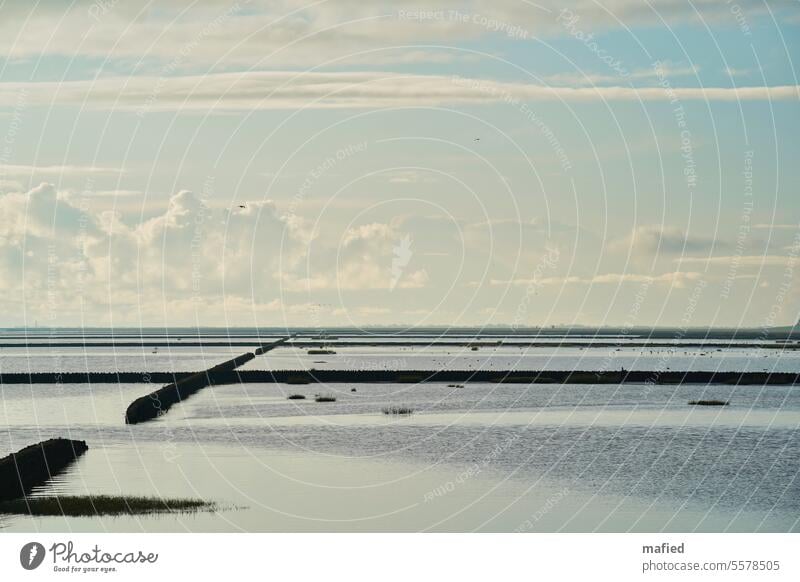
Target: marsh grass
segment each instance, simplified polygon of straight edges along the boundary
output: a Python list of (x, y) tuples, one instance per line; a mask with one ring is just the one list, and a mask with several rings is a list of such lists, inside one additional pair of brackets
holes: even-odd
[(729, 401), (710, 399), (712, 400), (692, 400), (688, 402), (689, 405), (710, 406), (725, 406), (729, 405)]
[(413, 408), (405, 406), (390, 406), (382, 408), (383, 414), (388, 415), (409, 415), (413, 414), (414, 410)]
[(214, 509), (214, 504), (198, 499), (176, 499), (152, 497), (97, 495), (99, 496), (62, 496), (21, 498), (0, 503), (0, 513), (19, 514), (37, 516), (66, 516), (70, 517), (136, 515), (159, 513), (183, 513)]

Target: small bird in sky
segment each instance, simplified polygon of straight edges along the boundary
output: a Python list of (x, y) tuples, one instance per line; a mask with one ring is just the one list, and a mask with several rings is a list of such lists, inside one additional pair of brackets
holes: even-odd
[(473, 138), (475, 139), (473, 140), (477, 142), (481, 140), (480, 139), (479, 137), (475, 137), (477, 138)]

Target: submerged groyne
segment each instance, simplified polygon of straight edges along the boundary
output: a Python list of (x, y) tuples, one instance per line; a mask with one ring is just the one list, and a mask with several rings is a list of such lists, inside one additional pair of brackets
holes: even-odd
[(218, 378), (218, 374), (229, 372), (249, 361), (256, 356), (252, 353), (246, 353), (199, 373), (195, 373), (167, 385), (147, 395), (134, 400), (127, 408), (125, 416), (126, 424), (135, 424), (153, 419), (165, 413), (175, 404), (187, 398), (198, 391), (214, 383)]
[(529, 384), (612, 384), (627, 383), (650, 384), (716, 384), (739, 385), (787, 385), (800, 384), (800, 373), (738, 372), (682, 371), (575, 371), (475, 370), (318, 370), (279, 370), (269, 371), (247, 370), (239, 373), (241, 382), (271, 382), (296, 384), (319, 383), (413, 383), (436, 382), (459, 383), (471, 382)]
[(182, 382), (191, 377), (210, 373), (214, 384), (249, 383), (363, 383), (378, 382), (387, 383), (450, 382), (517, 383), (546, 384), (551, 383), (589, 384), (631, 383), (682, 384), (787, 385), (800, 384), (800, 373), (678, 371), (631, 371), (627, 372), (591, 371), (482, 370), (478, 371), (460, 370), (440, 370), (436, 371), (412, 370), (399, 371), (393, 370), (234, 370), (212, 372), (213, 369), (202, 373), (182, 372), (148, 372), (12, 373), (0, 374), (0, 384), (49, 384)]
[(50, 479), (63, 471), (74, 461), (89, 449), (85, 441), (57, 438), (47, 440), (24, 448), (17, 452), (0, 459), (0, 501), (7, 501), (26, 496), (33, 488), (44, 484)]
[(202, 389), (210, 385), (236, 382), (238, 378), (237, 368), (260, 355), (285, 343), (290, 338), (284, 338), (274, 342), (260, 346), (253, 352), (246, 353), (212, 367), (207, 370), (182, 377), (147, 395), (134, 400), (126, 409), (125, 418), (126, 424), (135, 424), (152, 420), (165, 413), (175, 404), (182, 401)]

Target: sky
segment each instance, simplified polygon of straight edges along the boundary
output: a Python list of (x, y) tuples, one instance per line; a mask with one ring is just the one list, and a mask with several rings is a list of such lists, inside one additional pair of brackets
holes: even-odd
[(800, 5), (794, 0), (414, 1), (181, 1), (159, 2), (10, 0), (0, 4), (0, 326), (483, 326), (770, 326), (795, 324), (800, 315), (800, 192), (800, 91), (794, 57), (800, 54)]

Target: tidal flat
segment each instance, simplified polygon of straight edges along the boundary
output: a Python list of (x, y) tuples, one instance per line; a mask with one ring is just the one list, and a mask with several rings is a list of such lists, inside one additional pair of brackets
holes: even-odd
[[(274, 382), (209, 386), (149, 423), (124, 425), (125, 406), (160, 385), (139, 383), (5, 385), (2, 392), (0, 456), (51, 436), (86, 440), (91, 448), (64, 473), (31, 493), (31, 498), (144, 498), (212, 504), (185, 512), (100, 515), (0, 515), (0, 528), (8, 531), (798, 531), (800, 514), (800, 395), (794, 385), (617, 384), (443, 383), (360, 383), (335, 383), (302, 387)], [(414, 367), (426, 356), (430, 368), (479, 357), (510, 357), (503, 347), (448, 353), (453, 347), (423, 347), (419, 353), (383, 348), (389, 359), (415, 358)], [(374, 365), (373, 349), (341, 348), (325, 362), (346, 355), (349, 365)], [(286, 358), (307, 358), (304, 351), (288, 348), (257, 356), (256, 361), (272, 367)], [(616, 366), (615, 350), (589, 347), (586, 358)], [(795, 354), (767, 353), (781, 369), (796, 370)], [(728, 361), (732, 370), (764, 359), (756, 348), (750, 359), (740, 354)], [(689, 401), (725, 401), (727, 406), (692, 406)], [(414, 414), (385, 414), (394, 410), (411, 410)]]

